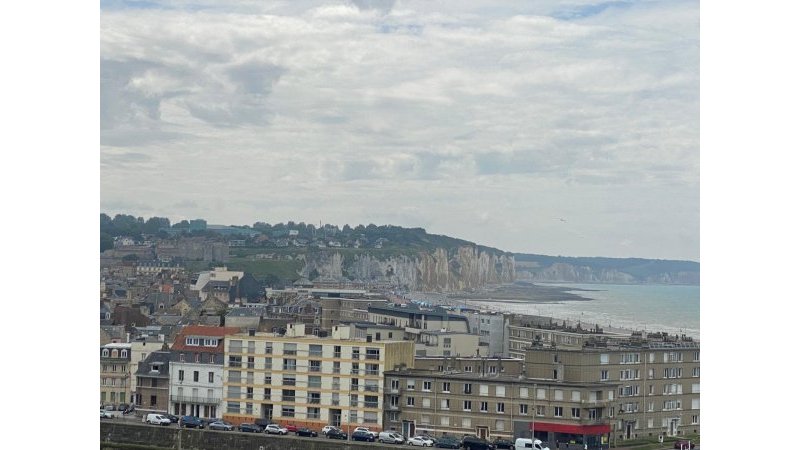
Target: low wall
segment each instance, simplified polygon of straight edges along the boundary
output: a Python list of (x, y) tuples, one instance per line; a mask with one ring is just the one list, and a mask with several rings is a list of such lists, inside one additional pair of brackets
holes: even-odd
[(367, 450), (376, 448), (376, 444), (327, 439), (323, 437), (307, 438), (288, 436), (267, 435), (260, 433), (243, 433), (236, 431), (230, 432), (179, 428), (175, 425), (165, 426), (107, 421), (102, 421), (100, 428), (100, 440), (101, 448), (107, 450), (211, 450), (227, 449), (236, 450)]

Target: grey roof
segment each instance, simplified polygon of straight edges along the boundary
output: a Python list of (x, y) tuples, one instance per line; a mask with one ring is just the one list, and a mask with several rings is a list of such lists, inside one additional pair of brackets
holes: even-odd
[(238, 307), (229, 309), (226, 316), (231, 317), (260, 317), (265, 315), (267, 311), (266, 308), (260, 307)]
[[(171, 352), (167, 351), (155, 351), (150, 353), (146, 359), (139, 363), (136, 373), (137, 376), (162, 377), (169, 377), (169, 363), (171, 359)], [(158, 366), (158, 372), (151, 372), (151, 368), (154, 364)]]
[(458, 320), (469, 321), (466, 317), (459, 315), (453, 314), (446, 310), (440, 307), (422, 308), (414, 304), (407, 304), (407, 306), (401, 306), (394, 304), (387, 304), (385, 305), (379, 304), (368, 306), (368, 312), (373, 313), (380, 313), (401, 316), (424, 315), (427, 317), (437, 317), (441, 319), (447, 318), (449, 320)]

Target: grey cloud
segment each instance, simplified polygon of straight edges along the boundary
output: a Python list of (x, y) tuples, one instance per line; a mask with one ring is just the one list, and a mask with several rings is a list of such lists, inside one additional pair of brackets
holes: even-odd
[(101, 59), (100, 67), (101, 71), (100, 100), (101, 128), (108, 129), (133, 121), (140, 122), (149, 120), (156, 121), (160, 118), (160, 98), (150, 96), (129, 85), (132, 77), (143, 73), (147, 70), (159, 66), (151, 62), (139, 60), (134, 60), (125, 62)]
[(375, 10), (381, 12), (382, 14), (386, 14), (390, 12), (397, 0), (351, 0), (353, 4), (357, 6), (361, 10)]

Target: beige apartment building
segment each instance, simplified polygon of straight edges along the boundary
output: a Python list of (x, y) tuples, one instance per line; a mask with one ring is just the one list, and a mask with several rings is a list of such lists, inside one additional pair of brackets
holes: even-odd
[(550, 345), (533, 346), (526, 351), (526, 373), (531, 377), (548, 379), (560, 383), (606, 383), (619, 385), (610, 412), (612, 435), (615, 440), (625, 440), (662, 435), (678, 436), (700, 433), (700, 344), (690, 338), (655, 334), (644, 337), (636, 334), (626, 341), (599, 337), (585, 341), (581, 347)]
[(601, 336), (608, 340), (624, 341), (630, 339), (630, 333), (625, 334), (610, 332), (598, 327), (591, 327), (583, 328), (579, 326), (568, 326), (564, 323), (560, 324), (550, 317), (523, 315), (525, 316), (515, 316), (509, 320), (507, 326), (505, 356), (525, 359), (526, 349), (535, 344), (552, 345), (581, 348), (585, 342)]
[[(421, 364), (432, 369), (393, 370), (386, 372), (386, 390), (384, 429), (397, 431), (405, 436), (426, 433), (437, 436), (445, 434), (461, 437), (465, 434), (473, 434), (487, 439), (502, 438), (511, 439), (534, 436), (548, 443), (554, 449), (556, 440), (586, 443), (589, 448), (608, 448), (611, 430), (609, 417), (617, 389), (615, 384), (598, 382), (572, 383), (542, 379), (534, 379), (512, 373), (520, 368), (519, 360), (501, 362), (489, 358), (478, 361), (449, 362), (432, 358)], [(445, 370), (455, 364), (471, 370)], [(503, 365), (507, 367), (509, 374), (500, 371)], [(490, 374), (487, 367), (498, 368)]]
[(383, 429), (384, 371), (403, 367), (413, 367), (414, 342), (400, 340), (355, 338), (349, 327), (337, 327), (331, 337), (320, 337), (306, 334), (304, 324), (290, 324), (285, 335), (252, 331), (228, 336), (224, 344), (223, 389), (223, 418), (234, 423), (251, 422), (260, 419), (318, 429), (330, 423), (347, 430), (360, 426)]
[(129, 403), (131, 373), (130, 369), (131, 353), (131, 344), (127, 343), (110, 343), (100, 347), (100, 363), (101, 367), (100, 376), (100, 403), (101, 407), (112, 405), (116, 407), (120, 404), (125, 403)]

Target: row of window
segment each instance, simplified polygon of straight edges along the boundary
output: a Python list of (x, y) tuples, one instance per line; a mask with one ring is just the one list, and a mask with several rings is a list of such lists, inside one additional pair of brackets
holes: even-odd
[(129, 371), (128, 370), (129, 366), (124, 364), (116, 365), (118, 364), (114, 364), (110, 365), (102, 365), (102, 372), (115, 372), (119, 371), (124, 373)]
[[(247, 341), (247, 347), (242, 346), (243, 342), (239, 340), (230, 340), (229, 353), (256, 353), (256, 341)], [(323, 344), (308, 344), (307, 355), (310, 357), (323, 357)], [(299, 355), (298, 345), (295, 343), (283, 343), (282, 350), (284, 355)], [(380, 360), (380, 349), (368, 347), (364, 349), (365, 359), (372, 360)], [(350, 358), (356, 360), (361, 359), (361, 351), (362, 347), (347, 347), (351, 349)], [(265, 354), (273, 354), (274, 347), (272, 342), (266, 342), (263, 348)], [(342, 358), (342, 346), (333, 346), (333, 358)], [(302, 349), (303, 353), (307, 350)]]
[(215, 338), (190, 337), (187, 337), (185, 342), (187, 346), (196, 346), (213, 347), (217, 347), (219, 343), (219, 339)]
[[(630, 352), (632, 353), (621, 353), (620, 356), (619, 364), (641, 364), (641, 353)], [(662, 352), (663, 363), (684, 362), (684, 356), (683, 352), (678, 351)], [(600, 364), (610, 364), (610, 354), (600, 354)], [(651, 352), (647, 354), (648, 358), (647, 362), (652, 364), (656, 362), (656, 352)], [(699, 362), (700, 358), (700, 352), (695, 350), (692, 354), (692, 362)]]
[[(305, 361), (301, 360), (298, 366), (298, 359), (288, 358), (276, 359), (270, 358), (265, 358), (260, 360), (263, 365), (263, 370), (269, 370), (298, 371), (316, 372), (322, 372), (322, 361), (318, 360), (311, 360)], [(380, 374), (378, 363), (366, 363), (362, 372), (360, 363), (351, 363), (349, 369), (345, 369), (345, 373), (371, 375), (376, 376)], [(248, 357), (244, 362), (241, 356), (230, 355), (226, 367), (256, 369), (256, 362), (254, 357)], [(329, 373), (336, 374), (342, 373), (341, 361), (334, 361)]]
[[(620, 371), (619, 380), (623, 381), (628, 380), (636, 380), (640, 379), (640, 369), (626, 369)], [(683, 378), (683, 373), (682, 368), (679, 367), (675, 368), (664, 368), (664, 374), (663, 378)], [(600, 370), (600, 381), (609, 381), (609, 370)], [(695, 378), (700, 377), (700, 367), (694, 367), (692, 370), (691, 376)], [(648, 368), (648, 379), (655, 379), (655, 370), (652, 368)]]
[[(200, 371), (193, 371), (192, 381), (199, 382), (200, 376)], [(178, 381), (185, 381), (185, 373), (182, 369), (178, 371)], [(208, 372), (207, 379), (209, 383), (213, 383), (215, 378), (214, 372)]]
[(102, 349), (101, 352), (101, 357), (108, 358), (108, 357), (115, 358), (127, 358), (128, 356), (128, 350), (124, 349), (120, 351), (116, 350), (118, 349), (113, 349), (109, 351), (109, 349)]
[(114, 386), (125, 387), (126, 385), (126, 379), (110, 378), (102, 378), (101, 381), (101, 385), (104, 386)]

